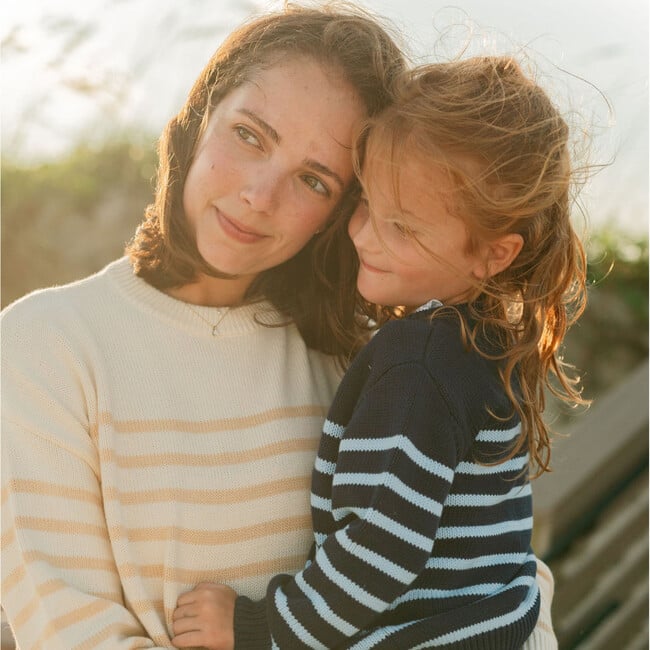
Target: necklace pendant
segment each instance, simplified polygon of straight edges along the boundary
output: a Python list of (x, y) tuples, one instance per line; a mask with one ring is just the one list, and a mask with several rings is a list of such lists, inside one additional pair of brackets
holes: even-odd
[(218, 324), (215, 324), (212, 328), (212, 336), (217, 336), (218, 330)]

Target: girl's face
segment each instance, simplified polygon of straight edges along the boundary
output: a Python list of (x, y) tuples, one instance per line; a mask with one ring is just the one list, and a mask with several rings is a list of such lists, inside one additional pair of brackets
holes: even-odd
[(284, 262), (296, 254), (325, 223), (353, 176), (351, 149), (354, 125), (366, 114), (356, 90), (316, 62), (304, 60), (279, 63), (261, 71), (229, 93), (216, 107), (200, 140), (185, 183), (183, 201), (185, 213), (203, 258), (218, 270), (238, 277), (232, 281), (202, 277), (196, 285), (187, 285), (188, 297), (179, 290), (177, 297), (224, 305), (223, 294), (227, 291), (228, 303), (237, 303), (258, 274)]
[(485, 268), (479, 256), (468, 253), (469, 238), (464, 222), (449, 213), (444, 194), (452, 189), (450, 181), (441, 170), (410, 159), (400, 168), (399, 202), (394, 194), (394, 178), (390, 165), (377, 162), (370, 165), (369, 173), (364, 173), (363, 183), (366, 190), (366, 196), (351, 218), (348, 230), (359, 256), (360, 264), (357, 285), (362, 296), (370, 302), (390, 306), (404, 306), (412, 310), (432, 299), (437, 299), (446, 304), (463, 302), (472, 288), (476, 286), (476, 279), (485, 276)]

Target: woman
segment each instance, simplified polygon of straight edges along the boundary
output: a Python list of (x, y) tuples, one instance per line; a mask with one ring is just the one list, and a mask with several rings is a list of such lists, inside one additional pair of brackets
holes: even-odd
[(20, 648), (170, 648), (171, 615), (179, 595), (203, 580), (230, 583), (240, 593), (259, 599), (270, 576), (301, 567), (312, 537), (308, 497), (309, 481), (322, 421), (340, 376), (337, 361), (353, 355), (360, 343), (361, 328), (354, 322), (354, 259), (340, 224), (355, 194), (350, 149), (357, 122), (387, 104), (393, 79), (405, 61), (390, 37), (374, 20), (350, 10), (312, 10), (295, 8), (255, 20), (230, 36), (201, 73), (179, 115), (170, 122), (161, 139), (157, 194), (125, 257), (79, 283), (38, 292), (10, 306), (3, 315), (3, 605)]

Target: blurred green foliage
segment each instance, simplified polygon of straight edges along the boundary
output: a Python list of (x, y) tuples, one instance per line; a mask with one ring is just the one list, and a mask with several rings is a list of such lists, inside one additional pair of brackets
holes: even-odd
[(570, 331), (566, 339), (566, 360), (583, 373), (584, 396), (591, 398), (620, 379), (624, 373), (630, 370), (648, 356), (648, 300), (649, 294), (648, 271), (648, 237), (630, 235), (610, 225), (592, 233), (587, 246), (588, 258), (588, 304), (583, 316)]
[[(20, 165), (5, 159), (2, 166), (2, 306), (35, 289), (74, 280), (96, 271), (123, 253), (125, 243), (131, 238), (153, 194), (156, 157), (152, 138), (146, 146), (143, 139), (115, 142), (98, 149), (79, 147), (60, 160), (35, 166)], [(648, 237), (633, 237), (609, 225), (589, 234), (588, 251), (589, 301), (585, 314), (567, 337), (564, 357), (582, 373), (585, 397), (592, 398), (614, 383), (648, 355)]]
[(79, 147), (66, 156), (56, 161), (30, 166), (18, 164), (9, 160), (2, 160), (2, 306), (35, 289), (74, 280), (100, 269), (103, 265), (121, 255), (125, 244), (131, 237), (153, 195), (156, 157), (151, 138), (148, 145), (127, 141), (114, 142), (99, 148)]

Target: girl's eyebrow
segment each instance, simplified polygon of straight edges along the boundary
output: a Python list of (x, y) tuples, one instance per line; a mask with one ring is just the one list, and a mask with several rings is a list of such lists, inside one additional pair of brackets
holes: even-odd
[[(281, 140), (280, 134), (269, 124), (254, 112), (246, 108), (238, 108), (237, 112), (246, 116), (250, 119), (276, 144), (280, 144)], [(334, 171), (325, 165), (313, 159), (304, 159), (303, 164), (317, 172), (327, 176), (331, 178), (339, 185), (341, 190), (345, 189), (345, 184), (339, 174)]]
[(303, 162), (304, 165), (309, 167), (315, 171), (327, 176), (331, 178), (339, 185), (341, 190), (345, 189), (345, 185), (341, 177), (335, 172), (326, 166), (319, 162), (312, 159), (305, 159)]

